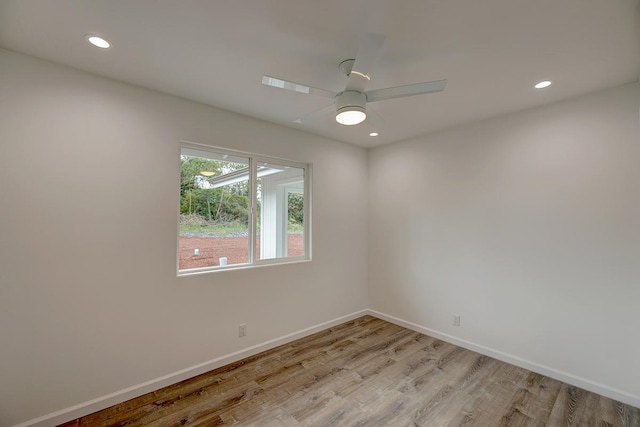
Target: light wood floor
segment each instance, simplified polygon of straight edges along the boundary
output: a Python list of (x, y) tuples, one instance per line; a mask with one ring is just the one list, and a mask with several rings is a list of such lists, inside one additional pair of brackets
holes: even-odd
[(369, 316), (365, 316), (260, 354), (65, 424), (63, 426), (208, 426), (230, 424), (249, 426), (582, 426), (640, 426), (640, 410), (543, 376), (464, 349)]

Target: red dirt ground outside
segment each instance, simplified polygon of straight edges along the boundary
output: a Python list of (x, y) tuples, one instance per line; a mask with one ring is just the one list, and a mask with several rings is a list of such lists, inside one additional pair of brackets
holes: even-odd
[[(180, 236), (180, 249), (179, 270), (203, 267), (218, 266), (220, 257), (227, 257), (228, 265), (243, 263), (248, 262), (248, 237), (184, 237)], [(288, 256), (298, 256), (303, 255), (303, 234), (288, 234)], [(257, 253), (259, 253), (260, 247), (259, 238), (258, 243)], [(199, 249), (199, 255), (194, 254), (195, 249)]]

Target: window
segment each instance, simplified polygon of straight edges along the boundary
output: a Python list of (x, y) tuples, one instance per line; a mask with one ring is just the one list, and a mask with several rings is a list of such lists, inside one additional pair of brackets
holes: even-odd
[(183, 142), (180, 159), (181, 168), (178, 251), (178, 275), (225, 269), (286, 262), (310, 259), (309, 224), (310, 200), (309, 196), (310, 176), (310, 165), (279, 159), (191, 143)]

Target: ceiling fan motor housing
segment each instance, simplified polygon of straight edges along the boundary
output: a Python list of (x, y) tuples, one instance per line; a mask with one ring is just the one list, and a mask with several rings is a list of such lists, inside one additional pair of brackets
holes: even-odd
[(335, 99), (336, 113), (340, 113), (341, 111), (352, 110), (359, 110), (366, 114), (366, 96), (363, 92), (357, 91), (345, 91), (336, 95)]

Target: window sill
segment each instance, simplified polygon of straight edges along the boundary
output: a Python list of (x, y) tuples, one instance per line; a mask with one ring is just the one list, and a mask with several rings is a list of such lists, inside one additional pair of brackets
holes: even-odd
[(266, 267), (269, 267), (302, 263), (311, 262), (311, 259), (306, 257), (298, 257), (294, 258), (286, 258), (279, 260), (270, 260), (261, 262), (257, 262), (253, 264), (239, 264), (223, 266), (207, 267), (185, 270), (179, 270), (177, 274), (177, 278), (211, 273), (215, 273), (231, 271), (244, 270)]

